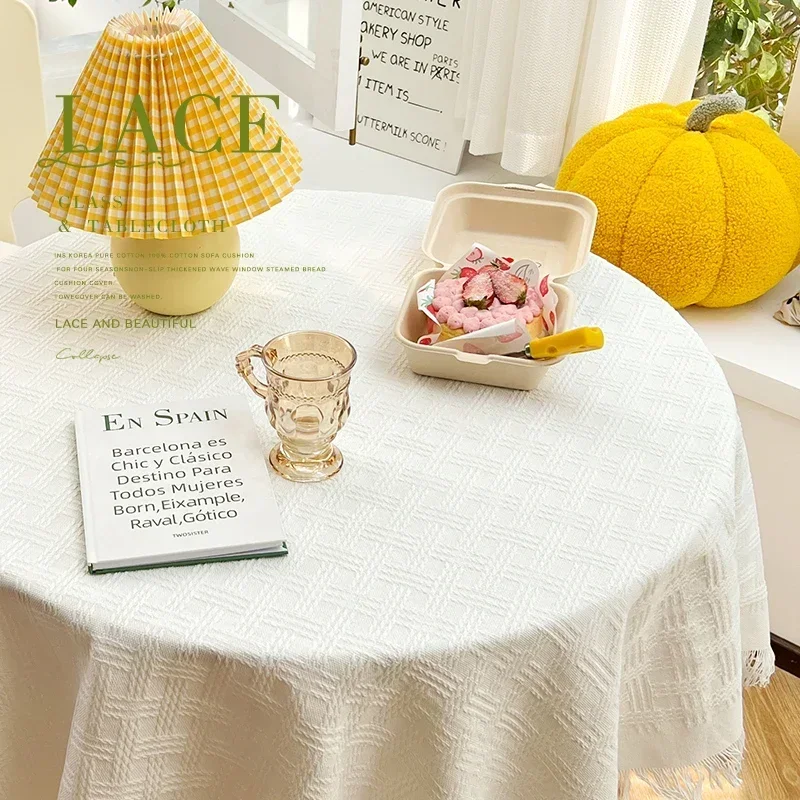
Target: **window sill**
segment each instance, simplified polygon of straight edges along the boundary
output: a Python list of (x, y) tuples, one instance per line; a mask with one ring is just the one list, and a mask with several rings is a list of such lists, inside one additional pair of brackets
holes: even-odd
[(734, 394), (800, 420), (800, 328), (783, 325), (772, 317), (783, 301), (800, 290), (800, 269), (795, 269), (777, 286), (761, 298), (745, 305), (727, 309), (711, 309), (691, 307), (680, 312), (701, 338), (720, 364)]

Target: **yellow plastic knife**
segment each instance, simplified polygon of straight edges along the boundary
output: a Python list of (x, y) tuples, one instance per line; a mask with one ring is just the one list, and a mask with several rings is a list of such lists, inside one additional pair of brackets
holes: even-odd
[(604, 346), (604, 333), (599, 327), (583, 327), (531, 341), (525, 348), (525, 355), (533, 359), (549, 359), (584, 352), (599, 350)]

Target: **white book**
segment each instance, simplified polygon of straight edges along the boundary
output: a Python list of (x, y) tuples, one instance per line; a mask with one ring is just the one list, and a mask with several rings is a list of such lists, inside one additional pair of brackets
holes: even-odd
[(229, 397), (83, 410), (76, 415), (76, 433), (88, 569), (93, 573), (201, 563), (213, 561), (285, 555), (287, 551), (263, 453), (248, 405), (243, 397)]

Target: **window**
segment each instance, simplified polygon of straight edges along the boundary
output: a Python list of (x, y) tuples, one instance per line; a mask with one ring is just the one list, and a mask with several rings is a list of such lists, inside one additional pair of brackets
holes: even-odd
[(711, 15), (695, 90), (695, 97), (726, 92), (734, 90), (746, 99), (748, 108), (771, 124), (776, 130), (780, 129), (788, 96), (800, 38), (800, 0), (713, 0)]

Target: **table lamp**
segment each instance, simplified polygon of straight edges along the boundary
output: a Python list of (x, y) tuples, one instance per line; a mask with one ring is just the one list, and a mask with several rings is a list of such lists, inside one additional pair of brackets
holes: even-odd
[(185, 9), (128, 13), (109, 22), (70, 96), (63, 97), (64, 110), (35, 167), (30, 186), (35, 203), (68, 230), (72, 227), (110, 236), (112, 265), (120, 284), (134, 303), (160, 314), (192, 314), (208, 308), (227, 292), (237, 272), (240, 257), (237, 225), (270, 209), (290, 192), (301, 176), (301, 159), (297, 149), (252, 90), (195, 14)]

